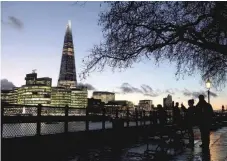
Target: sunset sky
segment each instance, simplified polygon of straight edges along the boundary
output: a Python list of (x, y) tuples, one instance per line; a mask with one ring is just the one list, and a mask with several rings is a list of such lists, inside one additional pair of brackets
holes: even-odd
[[(81, 4), (72, 5), (73, 2), (2, 2), (1, 8), (2, 12), (1, 32), (2, 34), (1, 44), (2, 48), (1, 53), (1, 79), (5, 78), (12, 82), (17, 86), (22, 86), (25, 82), (24, 78), (26, 74), (32, 72), (33, 69), (37, 69), (38, 77), (51, 77), (55, 87), (59, 74), (60, 63), (64, 37), (67, 21), (71, 19), (76, 63), (76, 69), (78, 74), (82, 69), (82, 58), (89, 54), (91, 48), (102, 40), (102, 35), (101, 28), (98, 24), (98, 14), (103, 9), (98, 2), (87, 2), (85, 5)], [(133, 68), (120, 72), (117, 70), (113, 73), (108, 67), (103, 73), (94, 72), (85, 80), (81, 83), (89, 83), (97, 90), (116, 92), (116, 99), (123, 100), (130, 100), (137, 104), (139, 99), (152, 99), (155, 105), (162, 104), (162, 99), (171, 93), (175, 101), (183, 102), (186, 106), (186, 101), (202, 91), (206, 91), (205, 84), (200, 78), (199, 73), (192, 76), (186, 76), (177, 80), (175, 64), (170, 64), (167, 62), (161, 62), (158, 67), (154, 61), (146, 61), (138, 64), (134, 64)], [(214, 88), (210, 88), (213, 93), (211, 97), (211, 103), (215, 109), (220, 109), (222, 104), (227, 106), (227, 86), (218, 92)], [(148, 92), (143, 93), (145, 86)], [(90, 98), (92, 91), (89, 91)], [(76, 77), (80, 81), (79, 76)]]

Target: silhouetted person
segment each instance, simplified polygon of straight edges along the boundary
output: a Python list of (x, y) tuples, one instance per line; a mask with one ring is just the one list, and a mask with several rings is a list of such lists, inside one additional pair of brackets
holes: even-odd
[(177, 101), (176, 104), (173, 108), (173, 124), (175, 124), (179, 125), (180, 123), (181, 116), (180, 113), (179, 104)]
[(193, 126), (195, 125), (196, 115), (196, 107), (194, 105), (194, 100), (192, 99), (190, 100), (188, 100), (188, 104), (189, 106), (187, 110), (186, 109), (186, 114), (185, 118), (187, 119), (185, 119), (188, 131), (189, 137), (189, 143), (191, 147), (194, 147), (194, 137)]
[(199, 145), (204, 148), (209, 149), (210, 139), (210, 130), (211, 128), (213, 115), (214, 115), (212, 106), (208, 103), (205, 100), (203, 95), (200, 95), (199, 97), (199, 101), (197, 105), (196, 104), (197, 112), (197, 113), (200, 131), (201, 135), (202, 145)]
[(224, 105), (222, 105), (222, 113), (224, 113), (225, 109), (224, 110)]
[(156, 109), (152, 111), (152, 120), (153, 124), (155, 124), (156, 126), (157, 122), (158, 116)]
[(185, 106), (184, 106), (182, 102), (181, 106), (181, 110), (183, 115), (183, 119), (184, 123), (185, 121), (186, 117), (185, 119), (187, 111), (187, 110)]
[(161, 106), (163, 105), (157, 105), (157, 110), (159, 122), (160, 125), (163, 126), (166, 124), (167, 116), (165, 109)]

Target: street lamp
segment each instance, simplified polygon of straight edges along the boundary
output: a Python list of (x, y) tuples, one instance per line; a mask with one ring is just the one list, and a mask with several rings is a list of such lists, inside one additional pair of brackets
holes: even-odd
[(208, 103), (210, 103), (210, 91), (211, 85), (211, 81), (208, 79), (206, 82), (206, 87), (208, 90)]

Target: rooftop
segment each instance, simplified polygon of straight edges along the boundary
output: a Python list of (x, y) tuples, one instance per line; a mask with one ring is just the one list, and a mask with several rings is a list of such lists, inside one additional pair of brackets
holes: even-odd
[(93, 94), (114, 94), (116, 93), (105, 91), (94, 91)]

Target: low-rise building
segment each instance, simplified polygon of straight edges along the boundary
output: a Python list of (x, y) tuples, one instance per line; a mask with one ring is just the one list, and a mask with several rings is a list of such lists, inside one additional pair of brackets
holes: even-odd
[(102, 102), (107, 103), (110, 101), (114, 101), (115, 99), (115, 93), (111, 92), (101, 91), (94, 91), (93, 94), (93, 98), (96, 99), (101, 99)]
[(52, 79), (47, 77), (39, 78), (37, 78), (37, 73), (29, 73), (31, 74), (27, 74), (25, 78), (26, 82), (26, 84), (21, 87), (17, 89), (17, 104), (30, 105), (36, 105), (41, 104), (44, 106), (50, 106), (51, 102), (51, 89)]
[(109, 101), (105, 106), (107, 110), (108, 111), (112, 112), (116, 110), (116, 109), (121, 110), (125, 110), (130, 109), (128, 110), (133, 110), (133, 106), (134, 107), (132, 102), (131, 101), (123, 100), (117, 100), (113, 101)]
[(153, 110), (152, 105), (153, 105), (153, 101), (151, 100), (140, 100), (138, 105), (140, 110), (141, 109), (142, 109), (146, 111), (150, 111)]
[(15, 89), (11, 89), (13, 90), (1, 90), (1, 102), (12, 104), (17, 104), (17, 94)]
[(101, 101), (101, 99), (88, 98), (88, 103), (87, 110), (88, 108), (89, 112), (93, 112), (97, 113), (102, 112), (102, 110), (104, 107), (105, 103)]
[(86, 108), (87, 106), (87, 102), (88, 92), (86, 87), (82, 87), (78, 88), (71, 88), (71, 100), (70, 107), (79, 108)]
[(51, 92), (51, 106), (56, 107), (65, 107), (66, 105), (70, 106), (71, 102), (71, 90), (69, 88), (59, 87), (52, 87)]

